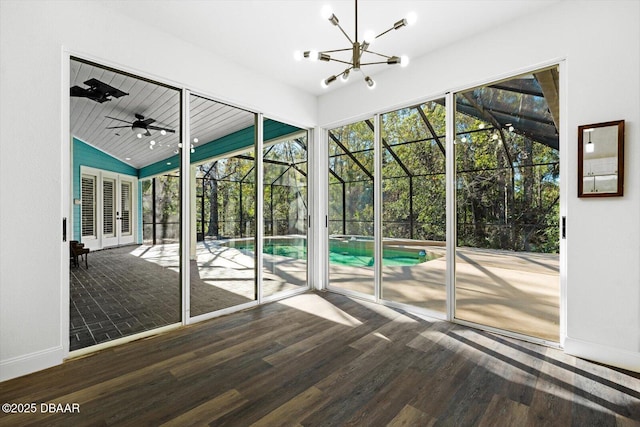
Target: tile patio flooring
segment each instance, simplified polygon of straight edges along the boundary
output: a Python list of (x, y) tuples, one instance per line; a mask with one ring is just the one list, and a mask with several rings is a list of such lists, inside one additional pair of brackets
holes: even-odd
[[(164, 326), (180, 322), (181, 305), (178, 244), (168, 244), (155, 246), (135, 245), (90, 252), (89, 257), (89, 267), (70, 268), (70, 351), (79, 349)], [(191, 261), (191, 298), (190, 315), (196, 316), (249, 302), (255, 300), (253, 257), (239, 250), (209, 242), (198, 242), (196, 250), (197, 260)], [(265, 256), (263, 275), (263, 296), (272, 296), (278, 293), (306, 286), (306, 263), (300, 260), (280, 259)]]

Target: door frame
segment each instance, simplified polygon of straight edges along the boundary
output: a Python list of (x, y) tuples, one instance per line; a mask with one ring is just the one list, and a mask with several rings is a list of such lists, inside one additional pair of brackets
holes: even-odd
[[(80, 179), (84, 174), (96, 177), (95, 194), (95, 210), (96, 234), (94, 238), (82, 236), (82, 214), (78, 216), (80, 234), (79, 239), (88, 248), (92, 250), (98, 250), (127, 244), (138, 243), (137, 233), (138, 225), (138, 178), (132, 175), (121, 174), (88, 166), (80, 165)], [(115, 184), (115, 209), (116, 213), (115, 218), (114, 237), (104, 237), (104, 230), (103, 210), (104, 204), (103, 183), (105, 178), (114, 180)], [(129, 235), (123, 237), (121, 230), (121, 221), (118, 220), (121, 212), (121, 198), (120, 193), (122, 182), (131, 182), (131, 231)], [(82, 185), (80, 181), (77, 185)], [(75, 228), (75, 224), (71, 226)]]

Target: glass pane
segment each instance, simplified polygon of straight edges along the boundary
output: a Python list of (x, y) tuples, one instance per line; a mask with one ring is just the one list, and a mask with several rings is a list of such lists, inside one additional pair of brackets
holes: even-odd
[(424, 104), (387, 113), (382, 116), (382, 192), (383, 236), (382, 299), (409, 304), (440, 312), (446, 312), (446, 291), (445, 282), (446, 262), (445, 253), (446, 231), (445, 160), (445, 117), (444, 98)]
[(550, 132), (549, 127), (556, 127), (558, 110), (557, 69), (550, 69), (523, 76), (504, 82), (456, 94), (456, 164), (457, 230), (455, 308), (456, 318), (553, 341), (559, 341), (559, 164), (558, 131)]
[(132, 207), (131, 194), (131, 183), (125, 182), (121, 184), (121, 230), (123, 234), (127, 235), (131, 235), (131, 211)]
[(81, 224), (82, 230), (81, 237), (89, 237), (96, 238), (96, 227), (95, 223), (96, 207), (96, 176), (91, 176), (83, 175), (81, 182)]
[(115, 180), (109, 179), (103, 179), (103, 236), (114, 236), (115, 214)]
[(369, 119), (328, 131), (329, 179), (329, 214), (328, 218), (329, 246), (329, 286), (336, 288), (370, 295), (374, 295), (374, 197), (373, 167), (374, 163), (374, 143), (373, 120)]
[(256, 300), (255, 247), (255, 203), (256, 199), (255, 178), (255, 114), (191, 94), (190, 99), (191, 133), (190, 137), (191, 165), (192, 221), (190, 257), (191, 263), (191, 286), (190, 311), (192, 317)]
[[(279, 293), (302, 288), (307, 286), (307, 232), (308, 228), (307, 175), (307, 133), (303, 132), (284, 140), (276, 138), (284, 132), (289, 132), (289, 126), (270, 120), (264, 120), (265, 140), (263, 154), (264, 223), (263, 260), (263, 297), (269, 297)], [(280, 130), (284, 125), (288, 129)]]
[[(177, 323), (181, 321), (180, 236), (180, 180), (178, 146), (180, 142), (180, 91), (164, 85), (102, 67), (97, 64), (71, 59), (70, 123), (73, 140), (73, 198), (82, 200), (73, 204), (73, 240), (78, 242), (70, 246), (70, 350), (75, 350)], [(83, 175), (82, 169), (92, 172)]]

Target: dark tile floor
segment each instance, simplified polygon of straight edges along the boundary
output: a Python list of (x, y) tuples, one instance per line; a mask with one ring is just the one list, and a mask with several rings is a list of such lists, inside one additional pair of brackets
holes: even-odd
[[(131, 245), (123, 247), (90, 252), (88, 259), (89, 269), (85, 268), (84, 263), (70, 269), (70, 351), (76, 350), (175, 323), (180, 322), (181, 309), (180, 278), (176, 268), (179, 264), (176, 245), (141, 246)], [(253, 269), (239, 264), (225, 262), (219, 253), (204, 251), (198, 255), (199, 262), (191, 261), (191, 316), (195, 316), (254, 301), (254, 288)], [(268, 295), (301, 287), (288, 283), (283, 279), (275, 280), (271, 273), (265, 276), (265, 287)]]
[(84, 265), (70, 269), (70, 350), (75, 350), (181, 321), (180, 320), (180, 282), (178, 273), (130, 254), (135, 245), (120, 248), (91, 252), (89, 256), (89, 268), (85, 270)]

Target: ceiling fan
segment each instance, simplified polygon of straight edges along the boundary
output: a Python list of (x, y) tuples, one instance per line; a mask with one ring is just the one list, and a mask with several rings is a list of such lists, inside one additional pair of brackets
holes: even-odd
[(140, 114), (135, 113), (136, 120), (132, 122), (109, 116), (104, 116), (110, 119), (119, 121), (129, 124), (126, 126), (117, 126), (107, 127), (107, 129), (131, 128), (138, 138), (142, 138), (142, 136), (151, 136), (150, 130), (155, 130), (159, 131), (163, 136), (167, 133), (175, 133), (176, 130), (157, 126), (153, 126), (150, 124), (155, 122), (155, 119), (149, 118), (145, 119), (145, 117)]

